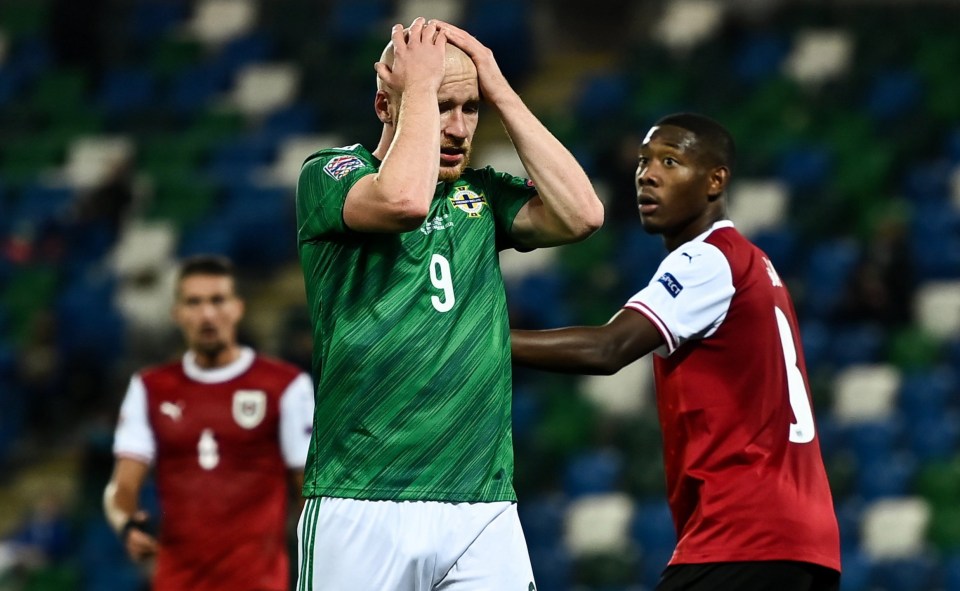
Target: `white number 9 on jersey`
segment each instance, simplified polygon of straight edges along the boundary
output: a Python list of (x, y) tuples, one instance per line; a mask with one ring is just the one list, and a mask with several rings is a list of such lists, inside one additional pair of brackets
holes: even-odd
[(434, 287), (443, 292), (443, 298), (436, 295), (431, 296), (431, 303), (436, 310), (442, 313), (446, 312), (452, 309), (455, 303), (455, 298), (450, 267), (448, 260), (440, 254), (433, 254), (431, 258), (429, 273), (431, 282)]

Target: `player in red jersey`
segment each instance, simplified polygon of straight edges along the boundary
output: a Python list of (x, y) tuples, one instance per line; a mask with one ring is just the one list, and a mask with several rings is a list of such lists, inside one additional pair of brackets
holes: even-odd
[(720, 590), (823, 591), (839, 589), (840, 554), (838, 526), (815, 427), (798, 324), (790, 296), (768, 257), (739, 233), (726, 218), (724, 197), (734, 161), (734, 142), (728, 131), (711, 119), (693, 113), (666, 116), (651, 128), (640, 149), (635, 181), (640, 218), (645, 231), (661, 235), (669, 253), (648, 285), (632, 297), (605, 325), (538, 331), (512, 330), (513, 359), (520, 364), (561, 372), (610, 374), (653, 351), (656, 394), (663, 439), (668, 501), (674, 518), (678, 543), (656, 591), (716, 591)]
[[(121, 410), (114, 443), (115, 468), (103, 498), (107, 520), (121, 537), (129, 555), (139, 562), (155, 554), (154, 591), (287, 591), (290, 575), (287, 547), (287, 517), (291, 483), (299, 497), (313, 414), (313, 389), (310, 377), (293, 365), (258, 354), (237, 342), (237, 326), (244, 312), (244, 302), (236, 295), (233, 265), (223, 257), (201, 256), (186, 260), (180, 268), (173, 314), (188, 347), (182, 360), (137, 372), (131, 379)], [(140, 491), (152, 465), (155, 472), (160, 510), (158, 535), (155, 539), (139, 501)]]

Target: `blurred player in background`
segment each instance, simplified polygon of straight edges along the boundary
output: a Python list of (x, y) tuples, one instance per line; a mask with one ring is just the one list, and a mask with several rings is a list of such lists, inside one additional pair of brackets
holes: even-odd
[(652, 280), (604, 325), (539, 331), (513, 330), (513, 359), (520, 364), (558, 372), (610, 374), (653, 351), (657, 402), (663, 438), (668, 499), (675, 523), (678, 543), (657, 591), (825, 591), (839, 589), (840, 558), (838, 525), (817, 438), (798, 324), (791, 298), (768, 257), (745, 238), (727, 221), (724, 197), (734, 163), (734, 142), (727, 130), (712, 120), (692, 113), (664, 117), (649, 132), (641, 146), (636, 174), (637, 204), (645, 231), (662, 236), (668, 252)]
[[(431, 589), (534, 589), (533, 575), (515, 504), (511, 423), (512, 381), (506, 299), (498, 259), (499, 250), (557, 245), (583, 239), (602, 224), (603, 210), (586, 174), (568, 150), (535, 118), (503, 76), (491, 51), (458, 27), (417, 18), (408, 30), (397, 24), (376, 69), (379, 78), (374, 111), (383, 124), (381, 139), (372, 153), (360, 145), (323, 150), (309, 157), (302, 170), (297, 191), (298, 241), (314, 332), (314, 371), (318, 392), (314, 436), (307, 465), (304, 509), (299, 528), (302, 589), (368, 591)], [(467, 168), (481, 104), (485, 100), (499, 116), (532, 180), (491, 170)]]
[[(133, 560), (141, 561), (156, 554), (153, 590), (202, 591), (219, 590), (280, 591), (288, 589), (290, 576), (286, 529), (291, 487), (299, 497), (313, 414), (313, 389), (310, 377), (291, 364), (266, 357), (237, 343), (237, 329), (245, 308), (236, 291), (234, 270), (230, 260), (215, 256), (199, 256), (184, 260), (178, 274), (173, 315), (188, 348), (182, 360), (141, 371), (132, 377), (122, 405), (114, 443), (115, 464), (113, 476), (104, 493), (105, 514)], [(158, 517), (159, 536), (153, 533), (150, 516), (140, 509), (139, 494), (152, 465), (155, 471), (161, 513)]]

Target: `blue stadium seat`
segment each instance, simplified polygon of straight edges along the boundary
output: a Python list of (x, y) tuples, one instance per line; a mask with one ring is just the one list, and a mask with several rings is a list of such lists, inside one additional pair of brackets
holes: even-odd
[(924, 97), (923, 84), (919, 75), (911, 70), (890, 70), (882, 72), (876, 72), (871, 76), (872, 82), (867, 89), (865, 102), (866, 112), (879, 121), (884, 122), (895, 119), (919, 108)]
[(914, 187), (917, 193), (914, 197), (919, 201), (915, 204), (911, 223), (910, 246), (915, 264), (914, 272), (918, 280), (953, 279), (960, 277), (960, 210), (947, 200), (947, 188), (934, 188), (941, 182), (929, 179), (932, 186), (924, 188)]
[(798, 261), (797, 250), (798, 243), (795, 230), (787, 226), (762, 230), (751, 238), (755, 245), (767, 254), (780, 276), (786, 281), (797, 272), (796, 265)]
[(835, 159), (829, 148), (811, 143), (798, 143), (789, 147), (779, 156), (776, 171), (777, 177), (789, 186), (792, 193), (796, 194), (820, 188), (825, 185), (833, 172), (833, 167)]
[(910, 422), (926, 417), (939, 417), (947, 410), (958, 387), (957, 375), (954, 368), (946, 365), (941, 365), (929, 370), (919, 370), (906, 373), (902, 375), (898, 394), (898, 408)]
[(939, 460), (947, 460), (954, 456), (960, 448), (960, 415), (955, 411), (943, 411), (942, 414), (921, 416), (907, 421), (909, 449), (919, 461), (924, 462)]
[(955, 165), (945, 157), (931, 161), (925, 160), (908, 167), (902, 175), (901, 188), (904, 196), (914, 203), (932, 202), (936, 203), (948, 200), (950, 193), (951, 174)]
[(336, 0), (331, 7), (327, 21), (328, 33), (334, 41), (342, 43), (353, 43), (362, 40), (375, 31), (385, 38), (393, 22), (389, 21), (390, 13), (388, 2), (384, 0)]
[(493, 51), (504, 75), (514, 84), (521, 83), (534, 66), (534, 50), (532, 41), (534, 37), (531, 30), (531, 3), (512, 0), (482, 0), (468, 3), (462, 26)]
[(177, 25), (186, 21), (189, 4), (185, 2), (166, 0), (140, 0), (133, 3), (132, 9), (129, 19), (129, 31), (135, 41), (146, 44), (156, 41), (173, 30)]
[[(942, 344), (943, 363), (952, 368), (960, 368), (960, 335), (955, 336), (947, 339)], [(960, 408), (960, 400), (951, 397), (951, 401), (954, 406)]]
[(864, 514), (865, 504), (863, 498), (853, 497), (835, 499), (835, 509), (840, 533), (841, 551), (843, 557), (850, 553), (854, 553), (861, 547), (861, 536), (860, 525)]
[(890, 455), (876, 455), (862, 459), (858, 465), (857, 474), (857, 491), (864, 500), (871, 501), (883, 498), (902, 497), (909, 493), (918, 465), (917, 461), (913, 455), (907, 452), (898, 452)]
[(568, 497), (573, 499), (581, 496), (614, 492), (620, 483), (624, 462), (620, 451), (613, 448), (600, 448), (583, 451), (573, 456), (567, 463), (564, 469), (563, 482), (563, 488)]
[(612, 254), (613, 262), (617, 269), (619, 275), (625, 279), (626, 287), (629, 292), (625, 294), (624, 298), (631, 296), (642, 288), (651, 280), (665, 254), (663, 242), (660, 237), (646, 233), (639, 224), (632, 224), (628, 227), (624, 228), (616, 248)]
[(631, 538), (643, 548), (674, 547), (676, 543), (676, 532), (673, 518), (666, 500), (662, 497), (638, 502), (631, 526)]
[(764, 31), (760, 33), (747, 35), (741, 42), (733, 59), (733, 69), (740, 80), (751, 83), (764, 81), (778, 75), (783, 61), (789, 53), (791, 46), (791, 41), (787, 37), (768, 31)]
[(859, 259), (861, 247), (852, 239), (840, 239), (826, 242), (814, 246), (808, 257), (804, 277), (805, 288), (802, 303), (803, 310), (808, 314), (818, 318), (824, 318), (834, 310), (843, 295), (848, 278)]
[(216, 66), (209, 64), (199, 64), (185, 69), (175, 74), (168, 89), (167, 103), (179, 113), (190, 114), (196, 113), (208, 105), (217, 94), (226, 90), (230, 80)]
[(261, 167), (267, 165), (273, 161), (276, 151), (276, 144), (274, 140), (261, 134), (249, 134), (241, 137), (232, 137), (225, 140), (211, 152), (208, 163), (205, 168), (210, 180), (221, 187), (236, 187), (240, 190), (251, 182), (251, 176)]
[(184, 257), (204, 253), (218, 254), (233, 258), (235, 251), (237, 240), (234, 234), (234, 228), (222, 220), (220, 216), (215, 214), (208, 217), (193, 225), (183, 229), (177, 249), (177, 257)]
[(627, 103), (629, 98), (629, 91), (626, 79), (623, 75), (617, 72), (593, 74), (582, 80), (578, 86), (579, 92), (575, 100), (574, 111), (577, 119), (588, 125), (592, 122), (610, 117), (621, 111)]
[(953, 164), (960, 164), (960, 126), (957, 126), (950, 132), (947, 138), (945, 147), (946, 155)]
[(564, 522), (568, 503), (566, 498), (558, 494), (547, 494), (524, 499), (518, 505), (518, 513), (528, 546), (532, 550), (536, 548), (543, 548), (552, 549), (557, 543), (562, 543), (564, 534)]
[(289, 230), (295, 226), (294, 198), (289, 188), (282, 187), (260, 187), (240, 184), (228, 190), (226, 201), (217, 221), (229, 228), (233, 238), (233, 256), (237, 265), (248, 265), (255, 268), (272, 268), (279, 263), (296, 261), (296, 240)]
[(944, 556), (942, 562), (942, 577), (943, 591), (960, 591), (960, 553), (955, 552)]
[(874, 561), (858, 547), (842, 549), (842, 572), (840, 590), (845, 591), (874, 591), (877, 589), (871, 583)]
[(13, 47), (12, 53), (8, 58), (4, 67), (12, 69), (16, 74), (22, 84), (29, 85), (45, 72), (49, 70), (53, 64), (53, 57), (47, 40), (40, 36), (29, 36), (18, 40)]
[(835, 326), (832, 332), (829, 355), (835, 369), (841, 369), (852, 365), (869, 364), (880, 362), (884, 356), (887, 334), (885, 328), (879, 324), (869, 323), (864, 323), (850, 326)]
[(515, 383), (512, 405), (512, 421), (515, 441), (521, 441), (526, 437), (533, 434), (536, 426), (541, 419), (539, 402), (536, 396), (529, 388), (525, 388)]
[(832, 457), (834, 454), (841, 453), (848, 447), (845, 438), (845, 426), (838, 421), (832, 412), (827, 412), (829, 408), (823, 408), (822, 412), (818, 412), (815, 417), (816, 434), (819, 441), (820, 447), (825, 458)]
[(572, 591), (574, 579), (574, 561), (562, 541), (549, 546), (540, 546), (530, 547), (529, 554), (537, 589), (564, 591)]
[(156, 101), (157, 83), (153, 75), (149, 70), (141, 68), (119, 68), (105, 74), (96, 99), (98, 104), (104, 111), (107, 117), (124, 114), (151, 106)]
[(272, 138), (276, 143), (288, 136), (311, 133), (318, 129), (318, 117), (315, 109), (309, 104), (302, 102), (298, 102), (278, 109), (272, 112), (263, 120), (259, 131), (262, 136)]
[(70, 206), (75, 193), (72, 188), (64, 186), (52, 186), (41, 183), (30, 183), (23, 187), (13, 209), (12, 217), (13, 221), (34, 226), (39, 226), (54, 222), (63, 216)]
[(938, 570), (936, 561), (932, 556), (922, 555), (919, 556), (875, 561), (871, 570), (871, 582), (875, 589), (882, 589), (886, 591), (927, 591), (937, 588)]
[(676, 542), (676, 533), (672, 515), (665, 499), (652, 499), (638, 503), (631, 525), (631, 538), (638, 545), (640, 554), (640, 569), (639, 576), (641, 583), (652, 589), (655, 585), (672, 555)]
[(21, 92), (25, 84), (25, 79), (24, 72), (13, 64), (8, 63), (6, 64), (0, 64), (0, 108), (13, 101)]
[[(556, 269), (547, 269), (528, 274), (518, 281), (511, 282), (507, 287), (508, 297), (511, 313), (521, 320), (525, 328), (553, 328), (569, 324), (572, 320), (568, 305), (563, 297), (565, 276)], [(550, 305), (543, 304), (550, 301)]]
[(222, 71), (232, 76), (241, 68), (254, 63), (270, 61), (274, 55), (271, 41), (262, 33), (255, 32), (231, 39), (220, 49), (214, 61)]
[(88, 222), (67, 224), (63, 231), (65, 250), (61, 263), (63, 276), (67, 280), (71, 280), (75, 277), (95, 267), (101, 263), (116, 243), (117, 231), (107, 220), (92, 220)]
[(844, 431), (843, 437), (850, 451), (856, 455), (859, 464), (877, 465), (893, 455), (895, 451), (901, 448), (904, 428), (902, 420), (897, 417), (887, 418), (849, 424)]
[(800, 333), (805, 360), (809, 374), (814, 374), (825, 364), (830, 363), (830, 346), (831, 332), (830, 327), (820, 320), (805, 319), (801, 320)]
[(115, 278), (108, 276), (80, 276), (70, 284), (65, 286), (58, 298), (56, 304), (58, 336), (58, 343), (64, 355), (87, 360), (91, 363), (106, 364), (120, 355), (124, 349), (125, 326), (123, 317), (114, 306)]
[(138, 591), (145, 588), (146, 578), (137, 565), (128, 558), (116, 535), (103, 519), (98, 516), (87, 520), (82, 529), (78, 555), (80, 563), (84, 565), (83, 574), (83, 591)]

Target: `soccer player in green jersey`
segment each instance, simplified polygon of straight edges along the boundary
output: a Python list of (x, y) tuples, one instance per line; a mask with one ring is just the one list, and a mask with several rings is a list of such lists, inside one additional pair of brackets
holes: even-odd
[[(511, 358), (506, 299), (497, 255), (502, 249), (552, 246), (584, 239), (603, 224), (603, 208), (582, 168), (566, 148), (537, 120), (503, 76), (491, 51), (462, 29), (446, 23), (417, 18), (407, 30), (396, 24), (376, 70), (375, 112), (383, 124), (381, 139), (372, 152), (360, 145), (322, 150), (306, 159), (297, 188), (298, 241), (314, 335), (313, 373), (317, 384), (317, 405), (303, 493), (308, 498), (300, 523), (300, 590), (377, 591), (436, 589), (455, 591), (536, 588), (515, 505), (511, 420)], [(482, 99), (497, 112), (531, 179), (519, 178), (487, 168), (467, 168)]]

